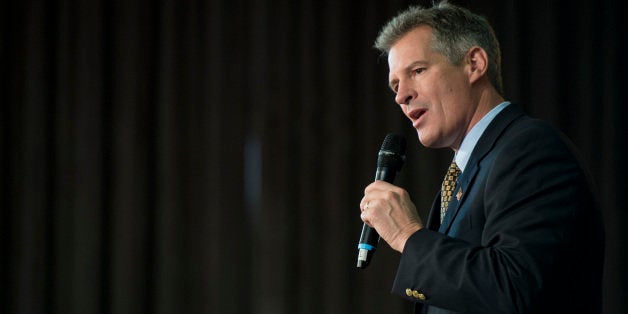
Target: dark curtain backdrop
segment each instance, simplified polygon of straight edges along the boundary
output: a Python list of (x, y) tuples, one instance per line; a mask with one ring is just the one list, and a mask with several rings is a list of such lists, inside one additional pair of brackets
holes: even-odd
[[(387, 63), (370, 47), (383, 22), (413, 1), (230, 0), (226, 1), (125, 1), (5, 1), (0, 7), (0, 178), (0, 313), (409, 313), (410, 305), (389, 293), (399, 256), (383, 244), (369, 270), (356, 270), (356, 246), (361, 226), (358, 205), (364, 188), (373, 178), (377, 152), (386, 132), (405, 133), (410, 142), (408, 160), (397, 182), (410, 191), (424, 218), (452, 155), (451, 151), (423, 149), (387, 89)], [(606, 313), (627, 313), (628, 218), (621, 200), (627, 188), (620, 176), (626, 174), (627, 104), (623, 82), (627, 71), (624, 22), (626, 9), (623, 1), (458, 1), (453, 1), (482, 14), (491, 21), (502, 44), (504, 76), (508, 99), (520, 104), (533, 116), (551, 121), (576, 143), (596, 179), (606, 226), (607, 242), (604, 292)], [(595, 291), (582, 286), (582, 298)]]

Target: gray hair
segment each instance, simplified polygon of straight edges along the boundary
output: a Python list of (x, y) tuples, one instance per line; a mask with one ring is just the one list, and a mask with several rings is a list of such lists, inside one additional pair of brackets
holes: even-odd
[(470, 48), (478, 46), (485, 50), (488, 56), (488, 67), (487, 74), (491, 83), (499, 93), (503, 95), (503, 87), (501, 71), (501, 54), (498, 41), (492, 28), (486, 19), (467, 10), (449, 3), (445, 0), (429, 8), (425, 8), (418, 6), (412, 6), (400, 13), (386, 24), (381, 30), (375, 42), (374, 47), (386, 55), (395, 43), (409, 32), (421, 25), (427, 25), (431, 27), (433, 32), (432, 49), (443, 55), (454, 65), (459, 65)]

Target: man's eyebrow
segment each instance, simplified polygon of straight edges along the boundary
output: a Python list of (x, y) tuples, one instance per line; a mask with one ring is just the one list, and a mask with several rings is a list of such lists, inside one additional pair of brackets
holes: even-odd
[(418, 65), (425, 66), (429, 65), (428, 64), (428, 62), (423, 60), (418, 60), (411, 63), (407, 66), (406, 65), (405, 70), (406, 70), (410, 69)]

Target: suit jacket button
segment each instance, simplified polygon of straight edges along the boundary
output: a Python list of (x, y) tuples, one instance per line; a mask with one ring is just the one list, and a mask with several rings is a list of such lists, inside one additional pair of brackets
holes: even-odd
[(411, 289), (407, 288), (405, 291), (407, 296), (412, 297), (413, 295), (413, 291)]
[(420, 300), (421, 301), (425, 301), (426, 299), (425, 295), (415, 290), (416, 291), (412, 291), (412, 296), (415, 298)]

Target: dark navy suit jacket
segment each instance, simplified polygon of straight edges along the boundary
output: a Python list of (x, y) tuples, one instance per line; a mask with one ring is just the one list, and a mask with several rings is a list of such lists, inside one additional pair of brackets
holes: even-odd
[(601, 216), (595, 200), (589, 178), (575, 154), (569, 141), (547, 123), (527, 117), (516, 105), (511, 104), (496, 116), (479, 139), (463, 172), (459, 177), (453, 199), (441, 226), (439, 219), (440, 194), (436, 197), (424, 228), (411, 236), (404, 247), (392, 291), (417, 304), (415, 313), (601, 313), (601, 286), (604, 249)]

